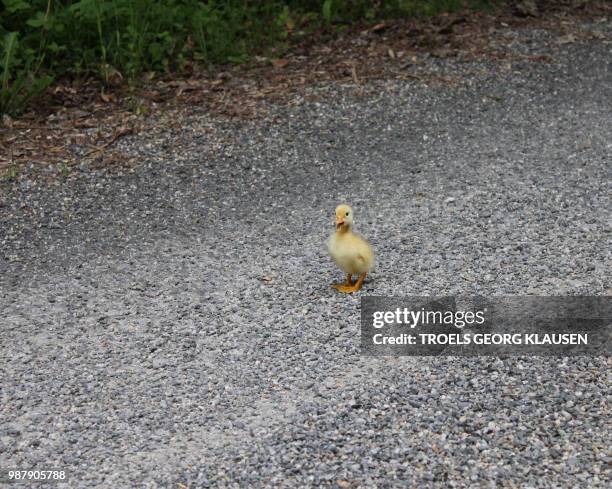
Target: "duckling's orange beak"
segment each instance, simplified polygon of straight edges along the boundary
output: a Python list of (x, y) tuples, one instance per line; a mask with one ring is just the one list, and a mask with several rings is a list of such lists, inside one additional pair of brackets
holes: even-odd
[(336, 216), (336, 230), (338, 230), (345, 224), (344, 220), (342, 216)]

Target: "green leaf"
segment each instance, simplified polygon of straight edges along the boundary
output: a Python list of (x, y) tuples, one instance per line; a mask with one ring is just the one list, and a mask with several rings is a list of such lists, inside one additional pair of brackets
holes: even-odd
[(28, 25), (36, 28), (41, 27), (47, 30), (52, 26), (53, 20), (52, 16), (47, 16), (46, 13), (38, 11), (34, 18), (29, 19), (26, 23)]
[(19, 11), (28, 10), (32, 7), (28, 2), (21, 0), (4, 0), (2, 1), (8, 13), (14, 13)]
[(333, 0), (325, 0), (322, 7), (322, 13), (324, 18), (327, 23), (331, 23), (333, 12), (332, 14), (333, 6)]
[(237, 55), (231, 55), (227, 56), (227, 59), (231, 62), (235, 64), (240, 64), (245, 62), (249, 59), (247, 54), (239, 54)]
[(6, 35), (3, 41), (3, 49), (2, 64), (1, 66), (3, 74), (2, 77), (2, 83), (0, 87), (5, 91), (8, 87), (8, 83), (10, 74), (10, 70), (11, 64), (15, 56), (14, 52), (15, 53), (18, 42), (17, 32), (11, 32)]
[(56, 54), (64, 50), (65, 50), (65, 46), (61, 46), (59, 45), (55, 42), (52, 42), (47, 45), (47, 49), (51, 52), (55, 54)]

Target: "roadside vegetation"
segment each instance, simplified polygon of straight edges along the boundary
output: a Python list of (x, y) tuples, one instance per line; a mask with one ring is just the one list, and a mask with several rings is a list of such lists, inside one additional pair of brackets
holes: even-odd
[(133, 84), (165, 74), (180, 75), (187, 70), (208, 69), (219, 64), (247, 62), (256, 53), (279, 58), (291, 43), (315, 32), (339, 30), (354, 22), (375, 22), (385, 18), (428, 16), (468, 8), (479, 9), (492, 7), (496, 2), (492, 0), (291, 0), (284, 1), (224, 0), (197, 1), (193, 0), (82, 0), (78, 1), (40, 0), (0, 0), (0, 114), (17, 115), (57, 80), (95, 78), (107, 85), (128, 83)]

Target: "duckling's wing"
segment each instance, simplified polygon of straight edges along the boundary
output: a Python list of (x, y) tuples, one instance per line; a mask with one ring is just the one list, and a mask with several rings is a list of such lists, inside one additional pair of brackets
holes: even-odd
[(370, 270), (373, 266), (374, 258), (373, 250), (367, 241), (360, 236), (355, 235), (355, 242), (357, 250), (357, 254), (356, 257), (359, 262), (364, 265)]

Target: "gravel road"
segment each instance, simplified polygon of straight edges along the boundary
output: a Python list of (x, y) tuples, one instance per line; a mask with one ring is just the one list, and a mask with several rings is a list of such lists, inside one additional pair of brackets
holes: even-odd
[[(371, 294), (610, 295), (610, 174), (612, 158), (612, 26), (609, 21), (587, 25), (599, 38), (560, 43), (557, 34), (542, 30), (507, 31), (508, 44), (517, 57), (504, 62), (421, 59), (428, 71), (447, 77), (451, 82), (388, 81), (361, 95), (354, 86), (319, 86), (284, 107), (271, 106), (265, 119), (237, 122), (214, 121), (197, 111), (161, 136), (132, 136), (118, 143), (142, 161), (132, 170), (100, 171), (84, 165), (68, 179), (47, 179), (25, 172), (17, 181), (0, 183), (0, 467), (63, 468), (70, 473), (69, 488), (323, 487), (610, 487), (610, 361), (605, 358), (366, 358), (359, 353), (359, 297)], [(377, 254), (377, 268), (357, 295), (340, 295), (328, 285), (343, 278), (327, 255), (324, 242), (333, 229), (333, 210), (343, 200), (354, 206), (357, 230), (369, 238)], [(550, 62), (530, 60), (544, 54)]]

